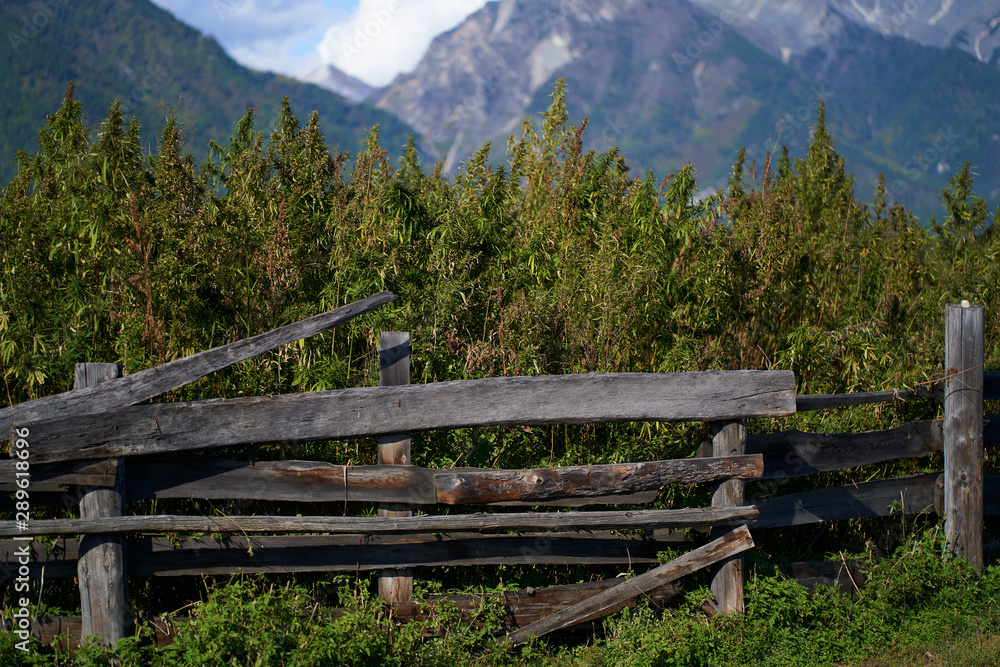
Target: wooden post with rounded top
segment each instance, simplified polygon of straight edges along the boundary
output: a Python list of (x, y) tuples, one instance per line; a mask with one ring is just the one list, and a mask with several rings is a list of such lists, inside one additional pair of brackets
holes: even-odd
[[(381, 332), (379, 346), (380, 386), (409, 385), (409, 370), (410, 337), (408, 332)], [(387, 602), (392, 604), (411, 600), (413, 586), (412, 569), (386, 569), (379, 572), (379, 594)], [(409, 433), (381, 435), (378, 441), (378, 464), (401, 465), (412, 465), (410, 450), (411, 442)], [(381, 517), (400, 517), (412, 515), (411, 506), (397, 503), (379, 503), (377, 514)]]
[[(128, 609), (126, 567), (124, 538), (120, 535), (82, 535), (79, 545), (78, 573), (82, 618), (81, 641), (88, 636), (99, 636), (106, 645), (112, 646), (127, 633), (130, 620)], [(114, 487), (90, 489), (81, 497), (79, 505), (81, 518), (119, 517), (124, 515), (124, 459), (118, 459)], [(82, 363), (76, 365), (74, 389), (81, 389), (121, 377), (121, 365), (114, 363)]]
[[(712, 567), (711, 589), (716, 601), (716, 608), (720, 613), (743, 612), (744, 608), (743, 587), (743, 555), (734, 555), (718, 562)], [(747, 431), (746, 422), (739, 420), (712, 422), (713, 438), (713, 447), (712, 456), (716, 457), (746, 454)], [(744, 481), (737, 479), (732, 479), (720, 483), (715, 490), (712, 501), (712, 507), (721, 508), (736, 507), (744, 504)], [(726, 530), (714, 529), (711, 534), (714, 539)]]
[(981, 573), (983, 568), (983, 467), (984, 459), (983, 418), (984, 307), (964, 301), (960, 305), (952, 304), (946, 306), (945, 358), (946, 380), (944, 399), (943, 441), (944, 459), (944, 497), (945, 533), (948, 546), (952, 553), (967, 560)]

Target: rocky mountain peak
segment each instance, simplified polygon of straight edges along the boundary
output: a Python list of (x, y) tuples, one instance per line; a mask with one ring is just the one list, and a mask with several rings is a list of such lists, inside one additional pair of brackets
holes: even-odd
[(304, 81), (317, 84), (321, 87), (338, 94), (352, 102), (359, 103), (372, 96), (376, 89), (364, 82), (349, 75), (332, 65), (324, 64), (299, 78)]
[(792, 56), (800, 55), (816, 47), (825, 48), (828, 43), (841, 35), (847, 22), (866, 28), (882, 35), (903, 37), (921, 44), (940, 48), (955, 47), (968, 52), (982, 62), (1000, 65), (1000, 5), (994, 0), (827, 0), (819, 2), (802, 2), (798, 0), (690, 0), (695, 4), (719, 16), (723, 21), (736, 27), (759, 47), (788, 61)]

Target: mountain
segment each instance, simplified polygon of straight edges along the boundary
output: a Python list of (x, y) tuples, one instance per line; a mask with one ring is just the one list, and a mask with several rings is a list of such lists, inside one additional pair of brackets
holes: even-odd
[[(452, 170), (486, 140), (500, 141), (546, 107), (556, 79), (565, 78), (570, 113), (576, 121), (589, 117), (585, 146), (600, 151), (617, 144), (634, 168), (668, 174), (690, 160), (697, 168), (702, 186), (721, 187), (741, 146), (760, 162), (765, 153), (787, 145), (794, 156), (804, 154), (820, 99), (827, 103), (827, 125), (857, 178), (857, 195), (868, 200), (881, 171), (886, 174), (890, 195), (925, 218), (939, 214), (938, 193), (966, 159), (976, 166), (978, 190), (1000, 195), (999, 143), (1000, 70), (956, 48), (940, 48), (896, 33), (910, 31), (940, 40), (961, 40), (977, 28), (970, 9), (956, 20), (958, 2), (921, 32), (917, 13), (888, 31), (856, 22), (863, 0), (802, 3), (789, 0), (625, 0), (537, 0), (531, 3), (505, 0), (488, 4), (452, 31), (438, 37), (413, 72), (400, 76), (376, 97), (376, 107), (392, 112), (418, 130)], [(962, 8), (988, 6), (969, 0)]]
[(850, 25), (860, 26), (882, 35), (901, 37), (922, 45), (943, 48), (953, 47), (965, 51), (983, 63), (1000, 65), (1000, 7), (995, 0), (828, 0), (824, 2), (801, 2), (797, 0), (691, 0), (697, 5), (710, 11), (736, 26), (757, 45), (773, 54), (788, 58), (827, 43), (838, 36)]
[(312, 83), (338, 94), (352, 102), (359, 103), (364, 101), (372, 95), (376, 89), (362, 81), (345, 73), (332, 65), (325, 64), (299, 78), (304, 81)]
[(711, 171), (730, 165), (739, 139), (746, 127), (760, 124), (761, 108), (794, 107), (808, 100), (809, 82), (735, 33), (719, 34), (696, 60), (687, 57), (679, 64), (674, 56), (686, 35), (699, 33), (705, 14), (683, 0), (633, 2), (541, 0), (530, 4), (509, 1), (488, 4), (459, 27), (437, 39), (413, 73), (398, 77), (379, 98), (375, 106), (392, 112), (409, 123), (449, 156), (446, 165), (449, 169), (486, 139), (501, 138), (517, 130), (522, 119), (545, 108), (556, 78), (565, 78), (570, 112), (589, 116), (590, 147), (603, 150), (615, 144), (635, 163), (667, 172), (680, 160), (702, 157), (702, 167)]
[(43, 3), (0, 2), (0, 59), (5, 63), (0, 72), (0, 168), (5, 182), (13, 175), (12, 157), (18, 148), (33, 151), (46, 115), (58, 109), (70, 79), (75, 82), (75, 98), (81, 101), (92, 125), (100, 121), (113, 98), (121, 98), (126, 108), (140, 120), (146, 142), (154, 143), (168, 113), (177, 114), (190, 150), (199, 160), (207, 155), (209, 138), (225, 144), (248, 107), (255, 108), (257, 130), (269, 131), (276, 125), (282, 97), (287, 96), (298, 119), (304, 123), (311, 110), (319, 110), (320, 124), (330, 145), (355, 152), (371, 126), (379, 123), (383, 145), (393, 149), (404, 145), (411, 130), (394, 116), (365, 105), (354, 104), (325, 89), (271, 73), (251, 71), (232, 60), (212, 37), (202, 34), (146, 0), (98, 0), (82, 3), (59, 1)]

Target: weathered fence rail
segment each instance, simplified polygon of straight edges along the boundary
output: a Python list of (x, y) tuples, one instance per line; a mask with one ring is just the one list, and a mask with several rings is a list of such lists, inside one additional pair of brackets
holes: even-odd
[[(131, 376), (94, 387), (0, 411), (0, 425), (30, 431), (32, 505), (63, 504), (106, 494), (102, 507), (153, 497), (308, 502), (379, 502), (380, 517), (113, 516), (105, 509), (81, 512), (81, 519), (32, 520), (27, 530), (11, 521), (0, 522), (0, 536), (59, 536), (52, 550), (30, 541), (30, 572), (58, 578), (86, 571), (87, 540), (121, 545), (121, 577), (254, 572), (381, 571), (380, 592), (404, 610), (414, 567), (501, 564), (637, 564), (657, 562), (657, 553), (677, 544), (679, 527), (713, 528), (715, 542), (631, 580), (631, 587), (602, 585), (600, 597), (563, 604), (555, 615), (518, 624), (509, 641), (592, 619), (653, 586), (665, 591), (675, 576), (714, 564), (713, 589), (721, 611), (742, 609), (742, 551), (753, 545), (746, 529), (722, 531), (743, 524), (766, 528), (854, 518), (931, 512), (954, 517), (978, 501), (980, 544), (983, 515), (1000, 514), (1000, 476), (982, 476), (982, 447), (1000, 444), (1000, 418), (982, 417), (982, 400), (1000, 399), (1000, 372), (982, 372), (981, 351), (976, 362), (975, 317), (956, 334), (949, 325), (949, 362), (940, 378), (914, 389), (819, 396), (796, 396), (791, 372), (740, 371), (663, 374), (599, 374), (505, 378), (408, 386), (408, 336), (388, 333), (379, 347), (383, 386), (294, 395), (138, 405), (134, 403), (285, 342), (328, 329), (395, 298), (385, 293), (297, 324)], [(409, 432), (476, 426), (632, 421), (711, 421), (716, 437), (692, 459), (522, 470), (426, 469), (410, 465)], [(914, 422), (889, 430), (854, 434), (746, 433), (746, 418), (919, 398), (945, 401), (945, 419)], [(237, 461), (176, 455), (181, 452), (271, 442), (296, 442), (380, 435), (378, 466), (345, 466), (309, 461)], [(712, 481), (718, 485), (711, 509), (543, 512), (402, 516), (414, 506), (471, 504), (554, 506), (642, 503), (655, 499), (663, 485)], [(945, 453), (946, 472), (875, 481), (755, 499), (756, 483), (936, 453)], [(806, 579), (856, 584), (847, 563), (834, 573), (826, 566), (798, 566)], [(974, 552), (974, 518), (949, 532), (958, 553)], [(15, 542), (0, 542), (0, 574), (16, 571)], [(0, 461), (0, 490), (14, 487), (16, 460)], [(108, 639), (122, 630), (105, 627), (123, 620), (112, 616), (91, 629)], [(162, 532), (217, 533), (224, 537), (160, 538)], [(949, 307), (948, 318), (967, 318), (977, 307)], [(972, 406), (971, 417), (955, 417), (955, 397)], [(970, 454), (956, 474), (954, 452), (964, 447)], [(83, 533), (83, 543), (67, 537)]]
[(616, 373), (494, 378), (415, 385), (371, 387), (284, 395), (152, 404), (31, 422), (13, 422), (10, 428), (31, 427), (31, 456), (34, 463), (111, 457), (150, 455), (248, 444), (292, 443), (483, 426), (600, 423), (627, 421), (708, 421), (785, 416), (795, 413), (794, 375), (789, 371), (712, 371), (691, 373), (634, 374)]
[[(661, 489), (664, 484), (687, 484), (729, 478), (758, 478), (764, 469), (761, 455), (516, 470), (478, 469), (471, 468), (440, 470), (400, 465), (346, 466), (310, 461), (265, 461), (253, 462), (200, 458), (159, 458), (131, 460), (123, 491), (127, 500), (181, 498), (264, 500), (306, 502), (380, 502), (430, 504), (502, 503), (516, 501), (544, 502), (577, 499), (587, 503), (621, 503), (620, 496)], [(32, 484), (92, 486), (96, 488), (114, 485), (117, 464), (113, 459), (96, 464), (59, 464), (55, 470), (41, 464), (32, 469)]]
[(330, 534), (360, 534), (427, 533), (469, 531), (514, 531), (537, 530), (566, 531), (624, 529), (683, 528), (724, 525), (752, 522), (758, 517), (757, 508), (748, 506), (723, 508), (690, 508), (671, 510), (600, 511), (576, 512), (481, 513), (432, 516), (386, 517), (298, 516), (226, 516), (210, 517), (179, 515), (120, 516), (73, 519), (36, 520), (23, 527), (16, 522), (0, 521), (0, 537), (83, 534), (104, 535), (131, 533), (196, 532), (213, 534), (242, 533), (320, 532)]

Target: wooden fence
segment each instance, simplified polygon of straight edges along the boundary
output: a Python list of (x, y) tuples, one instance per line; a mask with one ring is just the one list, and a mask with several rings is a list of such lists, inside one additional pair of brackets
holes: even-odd
[[(947, 517), (946, 529), (956, 552), (982, 567), (982, 515), (998, 513), (998, 480), (982, 476), (983, 442), (997, 443), (995, 421), (983, 430), (982, 395), (1000, 398), (1000, 374), (982, 373), (982, 307), (947, 307), (946, 373), (937, 385), (913, 390), (796, 398), (794, 378), (787, 370), (648, 374), (596, 374), (509, 378), (408, 385), (409, 335), (387, 331), (380, 340), (380, 387), (277, 396), (134, 405), (241, 360), (343, 323), (395, 298), (385, 293), (286, 327), (122, 378), (115, 364), (79, 365), (76, 390), (0, 410), (0, 433), (10, 433), (11, 460), (0, 461), (1, 488), (29, 491), (31, 507), (80, 505), (80, 519), (1, 521), (0, 576), (79, 577), (82, 619), (37, 619), (32, 631), (39, 637), (97, 635), (111, 643), (129, 631), (127, 577), (246, 572), (380, 572), (379, 590), (402, 617), (418, 617), (428, 609), (409, 602), (414, 567), (493, 564), (649, 564), (678, 541), (669, 531), (692, 526), (712, 528), (712, 542), (629, 580), (547, 589), (507, 597), (503, 603), (515, 611), (510, 642), (609, 614), (644, 593), (660, 599), (675, 592), (675, 579), (712, 564), (712, 588), (720, 611), (742, 610), (742, 552), (753, 545), (746, 524), (761, 528), (888, 514), (894, 502), (909, 514), (933, 510)], [(425, 469), (410, 465), (410, 432), (476, 426), (593, 423), (640, 420), (712, 422), (713, 438), (694, 459), (524, 470)], [(928, 396), (944, 397), (945, 420), (912, 423), (889, 431), (830, 435), (789, 432), (747, 436), (747, 418)], [(945, 451), (945, 474), (874, 482), (763, 499), (745, 506), (744, 480), (769, 480), (928, 454)], [(312, 516), (127, 516), (128, 500), (186, 498), (344, 503), (378, 502), (378, 517)], [(177, 454), (212, 448), (379, 436), (377, 466), (346, 466), (304, 461), (237, 461)], [(415, 506), (470, 504), (556, 506), (635, 504), (653, 501), (665, 484), (716, 481), (712, 507), (669, 510), (542, 512), (494, 511), (490, 513), (411, 516)], [(161, 538), (163, 532), (219, 533), (225, 537)], [(791, 573), (813, 578), (827, 575), (805, 565)], [(57, 537), (54, 549), (30, 540), (34, 536)], [(645, 528), (644, 535), (622, 535), (615, 530)]]

